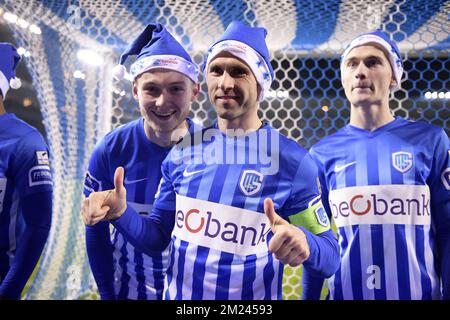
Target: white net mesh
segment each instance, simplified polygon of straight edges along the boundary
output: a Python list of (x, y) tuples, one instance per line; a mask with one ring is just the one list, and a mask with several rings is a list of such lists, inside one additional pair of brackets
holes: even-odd
[[(237, 1), (204, 0), (196, 1), (98, 1), (88, 0), (70, 1), (2, 0), (0, 9), (39, 27), (42, 33), (37, 34), (8, 18), (17, 43), (32, 53), (26, 60), (41, 106), (50, 147), (55, 185), (53, 222), (51, 232), (38, 273), (28, 295), (29, 299), (75, 299), (95, 290), (86, 257), (84, 241), (84, 227), (79, 215), (83, 176), (93, 145), (108, 131), (139, 116), (139, 111), (132, 97), (130, 83), (112, 81), (111, 70), (125, 46), (151, 21), (165, 24), (190, 52), (198, 65), (202, 65), (205, 51), (232, 20), (240, 20), (252, 25), (264, 26), (268, 31), (268, 42), (276, 78), (269, 96), (260, 106), (260, 116), (307, 148), (345, 125), (349, 117), (349, 109), (340, 83), (339, 70), (339, 57), (345, 45), (357, 34), (379, 28), (388, 33), (399, 45), (405, 64), (405, 76), (402, 82), (402, 89), (395, 93), (391, 105), (395, 114), (412, 119), (423, 119), (449, 130), (449, 94), (449, 52), (450, 44), (449, 1), (407, 1), (333, 0), (305, 1), (282, 0), (272, 1), (241, 0)], [(207, 97), (205, 84), (202, 79), (202, 93), (192, 107), (191, 116), (205, 125), (211, 124), (216, 117)], [(300, 295), (300, 268), (286, 270), (283, 289), (285, 299), (297, 299)], [(77, 57), (78, 49), (88, 49), (97, 53), (104, 61), (97, 66), (91, 66), (80, 61)]]

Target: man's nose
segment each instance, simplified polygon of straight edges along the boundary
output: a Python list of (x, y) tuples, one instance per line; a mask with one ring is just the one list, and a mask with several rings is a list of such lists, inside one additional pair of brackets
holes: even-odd
[(219, 87), (225, 92), (231, 89), (233, 89), (234, 85), (234, 79), (228, 72), (224, 72), (221, 77), (219, 81)]
[(366, 77), (367, 67), (363, 64), (365, 63), (360, 62), (357, 67), (355, 71), (355, 77), (358, 79), (364, 79)]

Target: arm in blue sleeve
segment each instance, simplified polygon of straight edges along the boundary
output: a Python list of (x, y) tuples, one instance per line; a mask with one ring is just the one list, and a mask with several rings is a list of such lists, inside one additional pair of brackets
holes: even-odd
[(114, 285), (113, 250), (110, 238), (109, 222), (104, 221), (92, 226), (86, 226), (86, 245), (89, 263), (97, 285), (102, 300), (116, 300)]
[(310, 274), (319, 277), (329, 278), (337, 271), (340, 261), (338, 244), (335, 236), (332, 230), (330, 229), (324, 232), (314, 235), (303, 227), (299, 227), (305, 233), (310, 251), (310, 256), (303, 264), (304, 269), (307, 269)]
[(139, 215), (129, 204), (126, 210), (121, 217), (111, 222), (124, 236), (129, 242), (139, 250), (147, 254), (152, 255), (156, 252), (160, 252), (167, 247), (171, 240), (171, 235), (174, 225), (174, 220), (175, 211), (163, 210), (153, 207), (152, 212), (150, 216), (145, 216)]
[(324, 281), (324, 277), (318, 277), (314, 276), (312, 272), (307, 268), (303, 268), (302, 277), (302, 295), (301, 300), (318, 300), (320, 299)]
[(35, 267), (39, 259), (47, 239), (50, 230), (52, 210), (52, 191), (35, 193), (25, 196), (20, 200), (25, 224), (25, 229), (23, 234), (18, 241), (18, 245), (12, 265), (5, 278), (0, 288), (0, 296), (12, 299), (20, 299), (20, 295), (24, 287)]
[(436, 230), (437, 244), (437, 251), (438, 261), (442, 285), (442, 298), (445, 300), (450, 300), (450, 152), (450, 141), (443, 129), (437, 145), (433, 159), (433, 165), (430, 177), (431, 210)]
[[(438, 250), (440, 254), (440, 263), (442, 282), (442, 296), (444, 300), (450, 300), (450, 221), (448, 221), (446, 227), (441, 229), (438, 233)], [(450, 210), (449, 205), (443, 210)], [(450, 220), (450, 217), (447, 218)]]
[[(322, 290), (325, 277), (317, 274), (317, 272), (308, 267), (304, 267), (302, 275), (302, 300), (319, 300), (321, 295)], [(314, 149), (310, 149), (310, 154), (312, 158), (316, 164), (318, 168), (318, 177), (319, 179), (322, 203), (331, 222), (330, 210), (328, 198), (328, 192), (327, 185), (325, 181), (322, 164), (319, 160), (314, 151)], [(314, 243), (314, 241), (308, 240), (308, 244)], [(340, 262), (339, 257), (337, 257), (339, 264)], [(334, 240), (333, 243), (338, 244)], [(326, 232), (332, 232), (330, 230)], [(315, 258), (319, 258), (316, 255)], [(333, 274), (337, 271), (335, 270)]]

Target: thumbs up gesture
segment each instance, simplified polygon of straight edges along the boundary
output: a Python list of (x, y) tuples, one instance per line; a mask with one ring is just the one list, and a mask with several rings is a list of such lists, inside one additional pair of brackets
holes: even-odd
[(300, 265), (309, 258), (310, 252), (306, 237), (303, 231), (282, 218), (275, 211), (273, 202), (270, 198), (266, 198), (264, 202), (264, 210), (266, 215), (269, 220), (273, 234), (274, 234), (269, 243), (269, 249), (275, 256), (279, 260), (284, 264), (287, 264), (293, 267)]
[(89, 226), (94, 225), (100, 221), (105, 220), (113, 220), (119, 218), (127, 208), (126, 197), (126, 190), (123, 184), (124, 178), (124, 171), (123, 167), (118, 167), (115, 172), (114, 179), (114, 189), (97, 192), (92, 192), (89, 197), (84, 199), (82, 205), (82, 210), (81, 210), (84, 223)]

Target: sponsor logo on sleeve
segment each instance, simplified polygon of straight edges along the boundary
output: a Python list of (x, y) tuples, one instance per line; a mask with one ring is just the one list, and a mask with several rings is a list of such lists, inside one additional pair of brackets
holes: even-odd
[(40, 166), (35, 166), (30, 169), (29, 172), (29, 186), (31, 187), (39, 185), (48, 184), (52, 185), (52, 177), (50, 167), (46, 165), (38, 165)]
[(446, 190), (450, 190), (450, 167), (444, 170), (441, 175), (441, 179)]
[(36, 151), (37, 164), (40, 165), (49, 165), (48, 151)]
[(85, 190), (89, 192), (89, 193), (94, 192), (96, 192), (102, 190), (102, 188), (101, 181), (98, 180), (94, 177), (88, 172), (87, 171), (84, 182), (84, 186)]

